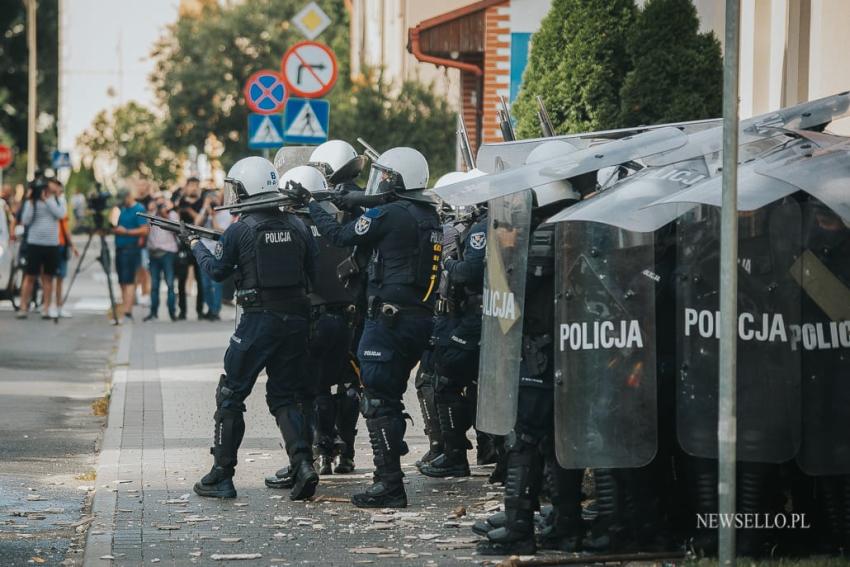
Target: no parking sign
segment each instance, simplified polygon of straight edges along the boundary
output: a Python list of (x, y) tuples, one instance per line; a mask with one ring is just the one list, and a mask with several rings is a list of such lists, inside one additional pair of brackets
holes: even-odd
[(261, 114), (272, 114), (280, 112), (284, 107), (286, 96), (286, 90), (280, 74), (272, 70), (265, 69), (256, 72), (246, 81), (243, 93), (248, 107), (254, 112)]

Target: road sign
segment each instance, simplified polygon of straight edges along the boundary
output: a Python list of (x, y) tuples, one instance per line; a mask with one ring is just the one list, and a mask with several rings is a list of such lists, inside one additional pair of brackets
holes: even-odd
[(286, 97), (286, 89), (279, 73), (272, 70), (265, 69), (256, 72), (246, 81), (243, 92), (247, 105), (251, 111), (261, 114), (271, 114), (278, 113), (283, 108)]
[(283, 138), (287, 144), (320, 144), (327, 140), (328, 135), (329, 113), (330, 103), (324, 100), (289, 98), (286, 103)]
[(255, 149), (277, 148), (283, 145), (284, 141), (282, 123), (280, 115), (249, 114), (248, 119), (248, 147)]
[(310, 2), (300, 11), (293, 17), (292, 22), (295, 26), (308, 40), (312, 40), (319, 36), (330, 24), (331, 20), (324, 11), (320, 8), (316, 2)]
[(319, 98), (330, 91), (337, 79), (338, 68), (336, 59), (331, 49), (327, 46), (321, 43), (309, 41), (302, 41), (292, 46), (285, 54), (282, 59), (282, 75), (287, 89), (291, 95), (307, 98)]
[(13, 153), (12, 149), (8, 146), (4, 145), (0, 145), (0, 169), (6, 168), (13, 163)]
[(71, 158), (69, 152), (63, 152), (58, 150), (54, 150), (52, 154), (52, 167), (57, 170), (65, 168), (72, 168)]

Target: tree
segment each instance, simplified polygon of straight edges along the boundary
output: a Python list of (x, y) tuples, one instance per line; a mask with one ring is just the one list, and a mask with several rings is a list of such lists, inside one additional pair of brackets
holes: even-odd
[(627, 74), (620, 93), (620, 125), (625, 126), (672, 122), (716, 117), (722, 113), (722, 63), (720, 45), (712, 33), (698, 33), (699, 22), (696, 9), (690, 0), (650, 0), (638, 14), (629, 36), (628, 45), (631, 69)]
[(121, 178), (140, 176), (162, 183), (171, 179), (175, 173), (174, 169), (177, 164), (176, 157), (163, 144), (163, 125), (150, 110), (135, 102), (130, 102), (111, 111), (101, 111), (95, 117), (91, 127), (81, 134), (77, 142), (84, 149), (83, 159), (90, 165), (98, 160), (115, 161), (117, 168), (114, 176)]
[(513, 106), (513, 113), (517, 121), (517, 129), (519, 137), (539, 137), (540, 133), (537, 111), (536, 95), (542, 96), (557, 133), (579, 132), (617, 127), (620, 117), (620, 90), (629, 67), (626, 40), (635, 15), (634, 0), (554, 0), (549, 12), (532, 38), (530, 55), (520, 92)]

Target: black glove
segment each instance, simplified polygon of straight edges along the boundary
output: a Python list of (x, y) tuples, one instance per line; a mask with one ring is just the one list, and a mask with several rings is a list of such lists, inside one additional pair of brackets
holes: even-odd
[(289, 197), (295, 205), (303, 207), (307, 205), (313, 198), (311, 193), (299, 183), (294, 181), (289, 181), (286, 187), (282, 192)]
[(180, 228), (177, 234), (177, 236), (181, 243), (186, 246), (191, 248), (192, 241), (198, 239), (197, 235), (196, 235), (191, 232), (182, 220), (180, 223)]

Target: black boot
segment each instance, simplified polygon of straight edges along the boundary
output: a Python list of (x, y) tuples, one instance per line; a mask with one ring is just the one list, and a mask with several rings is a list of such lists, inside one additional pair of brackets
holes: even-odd
[(353, 387), (337, 394), (336, 405), (336, 425), (339, 438), (343, 444), (339, 452), (339, 460), (334, 472), (338, 474), (348, 474), (354, 472), (355, 442), (357, 431), (356, 427), (359, 415), (359, 402), (358, 393)]
[(234, 498), (238, 495), (232, 481), (237, 463), (237, 453), (245, 432), (243, 413), (238, 409), (218, 408), (214, 417), (215, 422), (214, 445), (210, 450), (214, 458), (214, 464), (210, 472), (194, 485), (194, 492), (201, 496), (221, 498)]
[(294, 483), (290, 493), (290, 500), (301, 500), (309, 498), (314, 494), (319, 481), (319, 477), (312, 465), (312, 457), (313, 403), (305, 401), (295, 404), (291, 404), (278, 408), (275, 412), (276, 420), (284, 439), (285, 448), (290, 460), (290, 468), (294, 473)]
[(507, 470), (505, 485), (505, 525), (487, 532), (487, 541), (480, 542), (477, 547), (478, 553), (482, 555), (523, 555), (536, 553), (536, 544), (534, 536), (534, 511), (536, 507), (542, 472), (542, 458), (536, 446), (519, 441), (508, 451)]
[(506, 458), (505, 440), (505, 436), (493, 436), (494, 445), (497, 455), (495, 467), (488, 478), (488, 484), (503, 484), (505, 481), (507, 457)]
[(486, 519), (476, 521), (472, 527), (472, 531), (478, 535), (485, 536), (494, 529), (499, 528), (504, 526), (506, 522), (506, 516), (505, 512), (497, 512)]
[(621, 484), (617, 471), (610, 469), (595, 469), (593, 473), (595, 482), (597, 515), (591, 526), (589, 539), (585, 540), (584, 547), (587, 550), (600, 553), (613, 553), (627, 550), (630, 544), (626, 527), (624, 521), (624, 502)]
[(471, 448), (471, 444), (466, 437), (466, 432), (470, 425), (468, 415), (467, 406), (465, 400), (462, 399), (448, 403), (441, 402), (437, 404), (441, 432), (443, 439), (443, 453), (428, 463), (424, 463), (420, 468), (422, 474), (433, 478), (459, 477), (470, 476), (470, 471), (467, 456), (467, 450)]
[(480, 466), (497, 463), (499, 456), (492, 435), (482, 432), (476, 430), (476, 464)]
[(351, 499), (354, 505), (361, 508), (403, 508), (407, 506), (407, 499), (402, 480), (404, 475), (401, 470), (400, 457), (408, 452), (407, 446), (403, 439), (406, 428), (404, 418), (400, 415), (387, 415), (379, 417), (366, 419), (375, 467), (374, 482), (365, 492), (354, 494)]
[(553, 457), (548, 463), (546, 478), (553, 507), (552, 512), (545, 517), (545, 525), (540, 534), (540, 548), (545, 549), (553, 549), (566, 552), (576, 552), (580, 547), (584, 531), (581, 516), (581, 494), (583, 475), (583, 470), (567, 470), (560, 467)]
[(270, 488), (277, 489), (291, 489), (295, 483), (294, 473), (291, 467), (287, 466), (280, 469), (274, 474), (265, 478), (265, 485)]
[(333, 473), (332, 467), (335, 455), (335, 447), (336, 434), (335, 427), (336, 415), (335, 400), (329, 392), (320, 394), (315, 400), (315, 452), (320, 461), (319, 474), (324, 475), (329, 475)]
[(417, 396), (420, 403), (421, 412), (424, 423), (424, 432), (429, 440), (429, 451), (414, 463), (419, 468), (437, 458), (443, 451), (443, 441), (439, 418), (435, 400), (435, 394), (433, 385), (434, 375), (420, 370), (416, 379)]

